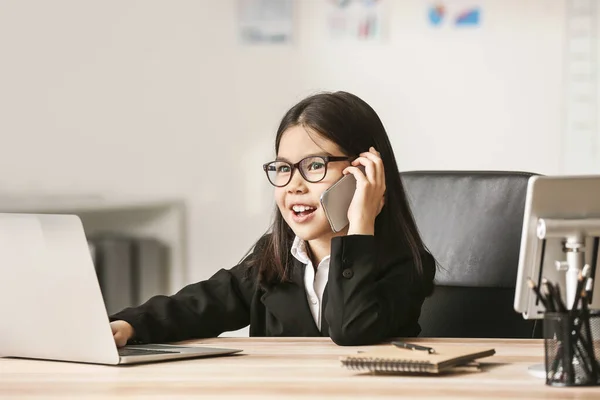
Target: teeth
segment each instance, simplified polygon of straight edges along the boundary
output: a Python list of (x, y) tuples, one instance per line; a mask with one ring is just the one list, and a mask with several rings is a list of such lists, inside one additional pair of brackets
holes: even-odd
[(294, 205), (292, 208), (294, 212), (302, 212), (312, 210), (316, 209), (315, 208), (310, 206), (300, 205)]

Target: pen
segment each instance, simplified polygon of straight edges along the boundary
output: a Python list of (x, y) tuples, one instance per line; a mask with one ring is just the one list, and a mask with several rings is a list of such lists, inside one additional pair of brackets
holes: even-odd
[(392, 344), (397, 347), (413, 350), (427, 351), (427, 352), (431, 354), (436, 352), (433, 348), (414, 344), (398, 341), (393, 341)]
[(586, 294), (586, 298), (589, 306), (591, 302), (592, 291), (593, 287), (593, 278), (589, 277), (588, 276), (585, 287)]

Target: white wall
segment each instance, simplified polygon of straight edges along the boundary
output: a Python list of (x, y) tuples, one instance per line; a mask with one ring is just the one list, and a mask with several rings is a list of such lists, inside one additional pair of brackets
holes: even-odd
[(401, 169), (501, 169), (528, 170), (548, 174), (560, 173), (560, 163), (564, 2), (543, 0), (482, 0), (483, 26), (479, 29), (432, 28), (426, 23), (426, 1), (389, 1), (389, 35), (383, 43), (337, 44), (326, 39), (324, 1), (298, 0), (296, 37), (292, 46), (241, 47), (236, 37), (235, 1), (152, 1), (2, 0), (0, 10), (0, 192), (164, 196), (185, 198), (190, 205), (188, 282), (206, 278), (219, 268), (232, 266), (268, 226), (272, 207), (271, 192), (260, 165), (271, 157), (275, 130), (283, 113), (299, 99), (318, 90), (347, 90), (360, 95), (378, 111), (390, 134)]

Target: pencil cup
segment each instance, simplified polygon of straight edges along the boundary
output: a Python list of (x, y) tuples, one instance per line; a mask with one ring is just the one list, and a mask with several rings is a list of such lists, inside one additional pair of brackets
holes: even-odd
[(547, 312), (544, 317), (544, 335), (546, 384), (553, 386), (587, 386), (600, 385), (600, 311), (577, 310), (572, 312)]

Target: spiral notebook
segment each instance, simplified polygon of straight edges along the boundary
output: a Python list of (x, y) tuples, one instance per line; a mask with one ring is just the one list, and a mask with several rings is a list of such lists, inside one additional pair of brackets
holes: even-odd
[(425, 351), (404, 349), (389, 345), (353, 355), (347, 356), (341, 358), (342, 365), (348, 368), (356, 370), (364, 370), (377, 373), (414, 373), (437, 374), (450, 371), (456, 367), (464, 366), (480, 358), (491, 356), (495, 354), (495, 350), (491, 348), (468, 346), (435, 346), (435, 353), (431, 354)]

